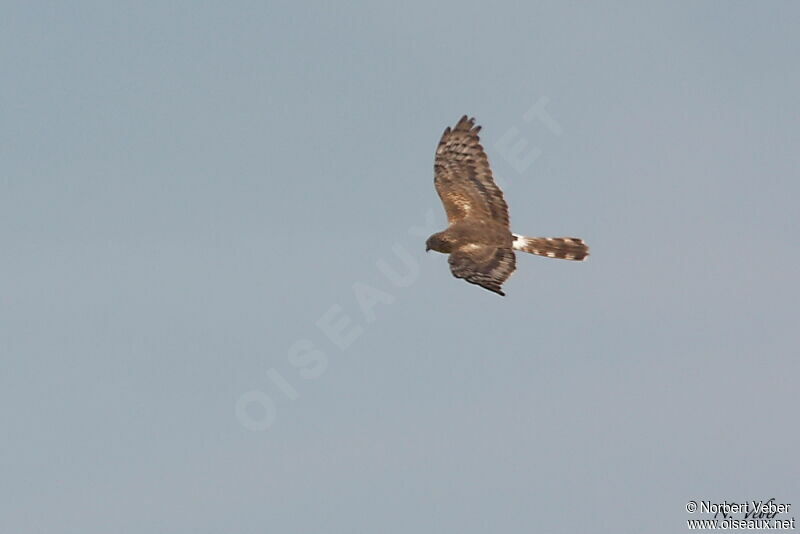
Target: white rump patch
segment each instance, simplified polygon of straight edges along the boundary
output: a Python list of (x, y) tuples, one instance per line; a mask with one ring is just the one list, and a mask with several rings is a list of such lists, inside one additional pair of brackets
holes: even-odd
[(531, 244), (531, 240), (524, 236), (519, 235), (515, 234), (512, 234), (514, 240), (512, 243), (512, 248), (518, 250), (524, 250), (525, 247)]

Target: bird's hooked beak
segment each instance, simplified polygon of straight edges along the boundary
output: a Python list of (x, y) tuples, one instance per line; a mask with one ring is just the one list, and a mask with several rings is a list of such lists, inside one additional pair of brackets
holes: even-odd
[(426, 253), (430, 251), (430, 247), (426, 244)]

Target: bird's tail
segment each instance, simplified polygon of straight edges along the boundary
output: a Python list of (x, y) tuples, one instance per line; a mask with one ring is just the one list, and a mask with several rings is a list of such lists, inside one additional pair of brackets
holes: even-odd
[(529, 237), (513, 234), (514, 239), (513, 244), (514, 249), (537, 255), (554, 258), (579, 261), (583, 261), (589, 254), (589, 248), (581, 239), (573, 237), (555, 237), (551, 238), (537, 237)]

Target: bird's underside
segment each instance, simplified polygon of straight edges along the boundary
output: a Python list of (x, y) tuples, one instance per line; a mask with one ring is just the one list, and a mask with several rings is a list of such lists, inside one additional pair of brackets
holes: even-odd
[(568, 237), (545, 238), (517, 235), (510, 231), (508, 211), (502, 192), (494, 182), (488, 160), (477, 136), (481, 126), (475, 126), (475, 120), (463, 116), (455, 127), (446, 129), (437, 148), (435, 162), (435, 186), (445, 208), (449, 224), (447, 229), (428, 237), (427, 249), (449, 254), (449, 263), (453, 275), (504, 296), (502, 285), (515, 270), (516, 262), (514, 249), (551, 258), (582, 261), (589, 255), (589, 249), (580, 238)]

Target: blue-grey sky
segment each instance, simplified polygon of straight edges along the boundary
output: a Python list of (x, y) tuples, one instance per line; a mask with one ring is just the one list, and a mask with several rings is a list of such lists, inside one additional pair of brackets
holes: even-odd
[[(0, 532), (19, 533), (287, 533), (680, 532), (687, 529), (686, 501), (775, 499), (800, 506), (800, 432), (797, 425), (798, 325), (800, 86), (800, 8), (796, 3), (474, 2), (427, 3), (177, 2), (8, 2), (0, 19), (0, 507)], [(524, 255), (502, 298), (452, 277), (444, 255), (424, 253), (424, 237), (446, 225), (432, 182), (433, 153), (441, 132), (465, 113), (475, 116), (519, 234), (581, 236), (593, 247), (587, 263), (571, 263)]]

